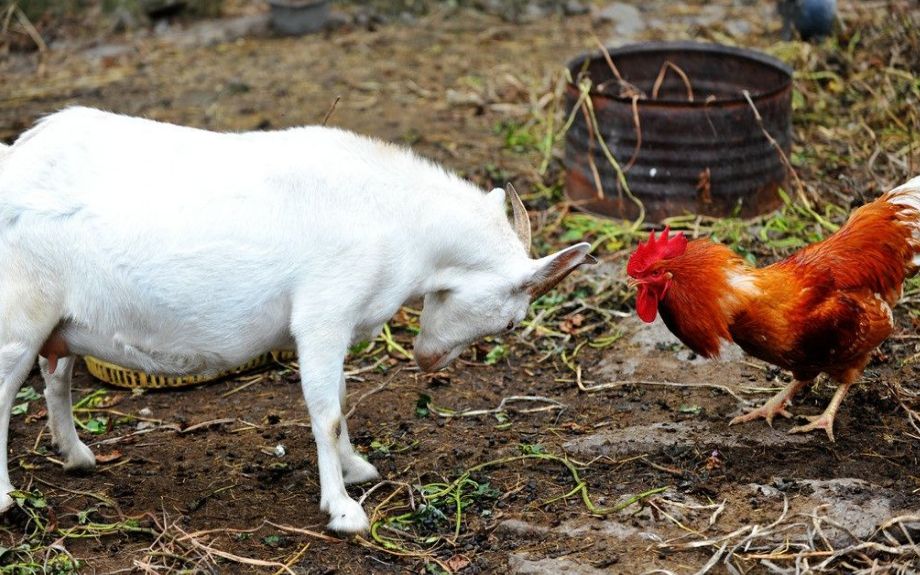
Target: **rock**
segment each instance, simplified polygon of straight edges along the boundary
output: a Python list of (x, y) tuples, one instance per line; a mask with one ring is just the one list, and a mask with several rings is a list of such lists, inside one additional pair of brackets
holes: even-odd
[(552, 15), (559, 10), (558, 1), (535, 1), (531, 2), (518, 0), (480, 0), (476, 3), (484, 12), (498, 16), (507, 21), (517, 23), (531, 22)]
[(576, 438), (564, 444), (566, 453), (582, 456), (592, 457), (604, 455), (616, 458), (637, 453), (656, 453), (667, 448), (681, 445), (700, 446), (740, 447), (753, 444), (772, 448), (778, 448), (788, 445), (798, 445), (821, 439), (818, 435), (790, 434), (768, 426), (750, 426), (742, 430), (729, 429), (706, 422), (694, 422), (680, 421), (631, 426), (620, 429), (608, 429), (598, 433)]
[(731, 35), (736, 38), (746, 36), (750, 34), (752, 30), (752, 26), (750, 22), (746, 20), (732, 19), (724, 23), (725, 30)]
[(174, 29), (165, 24), (165, 20), (159, 21), (155, 27), (155, 32), (166, 42), (182, 46), (209, 46), (233, 41), (244, 37), (267, 34), (269, 27), (270, 14), (264, 13), (231, 18), (208, 20), (203, 21), (184, 29)]
[(523, 23), (534, 22), (547, 16), (552, 13), (552, 9), (535, 3), (528, 3), (523, 8), (518, 10), (513, 20), (517, 23)]
[(564, 14), (569, 15), (580, 15), (585, 14), (589, 12), (589, 7), (579, 0), (568, 0), (563, 6), (563, 10)]
[(328, 30), (336, 30), (348, 27), (353, 22), (353, 18), (346, 13), (336, 10), (331, 10), (325, 25)]
[(516, 519), (509, 519), (501, 522), (497, 527), (497, 532), (516, 536), (541, 537), (553, 532), (550, 528), (534, 524), (524, 521)]
[(160, 19), (156, 21), (153, 30), (154, 34), (158, 36), (164, 36), (170, 32), (170, 25), (168, 19)]
[[(875, 536), (877, 528), (893, 517), (901, 515), (916, 515), (916, 509), (907, 509), (895, 503), (904, 496), (887, 488), (854, 478), (837, 478), (828, 480), (774, 480), (774, 485), (779, 485), (779, 489), (771, 485), (751, 484), (747, 486), (755, 495), (781, 500), (785, 491), (790, 502), (791, 512), (804, 516), (816, 515), (829, 520), (822, 522), (822, 531), (834, 547), (841, 548)], [(775, 539), (777, 545), (790, 536), (799, 541), (804, 541), (804, 535), (795, 536), (790, 532), (784, 532)], [(910, 532), (920, 528), (920, 521), (904, 523)], [(891, 529), (893, 536), (901, 530)]]
[(536, 560), (530, 560), (519, 554), (512, 554), (509, 558), (509, 566), (512, 573), (523, 575), (609, 575), (609, 571), (603, 570), (587, 565), (582, 564), (570, 559), (562, 558), (547, 558)]
[(771, 498), (779, 498), (782, 496), (782, 492), (774, 486), (759, 484), (749, 484), (748, 486), (755, 495)]
[(614, 43), (621, 43), (635, 40), (638, 35), (646, 29), (646, 23), (639, 9), (633, 5), (620, 2), (615, 2), (595, 12), (594, 19), (596, 23), (610, 23), (614, 24), (613, 37)]
[[(860, 479), (850, 478), (838, 478), (830, 480), (804, 480), (799, 483), (811, 487), (813, 491), (808, 497), (814, 501), (816, 505), (828, 505), (825, 509), (819, 511), (819, 515), (825, 515), (846, 528), (856, 537), (861, 540), (870, 537), (879, 525), (897, 514), (893, 511), (892, 500), (897, 496), (895, 492)], [(847, 533), (834, 527), (824, 526), (825, 534), (838, 546), (854, 543)]]
[(111, 64), (130, 54), (135, 53), (135, 47), (131, 45), (121, 44), (104, 44), (87, 49), (83, 54), (85, 58), (91, 61), (105, 65)]
[(568, 521), (562, 525), (556, 530), (570, 537), (578, 539), (582, 539), (587, 536), (594, 536), (599, 535), (610, 538), (617, 539), (625, 539), (635, 536), (639, 536), (641, 532), (637, 528), (609, 518), (601, 520), (593, 519), (589, 524), (582, 520)]
[[(620, 540), (636, 537), (645, 540), (649, 539), (648, 535), (637, 528), (608, 517), (603, 519), (599, 518), (589, 517), (569, 520), (556, 527), (552, 528), (516, 519), (503, 520), (497, 527), (498, 533), (519, 537), (525, 537), (533, 539), (543, 539), (551, 536), (554, 540), (562, 536), (582, 540), (587, 537), (601, 537)], [(622, 495), (623, 500), (630, 498), (633, 494)]]
[(693, 18), (693, 22), (701, 26), (709, 26), (724, 21), (726, 17), (726, 9), (723, 5), (711, 3), (704, 5), (700, 13)]
[(138, 27), (138, 20), (134, 12), (122, 6), (114, 10), (112, 14), (112, 32), (118, 34)]

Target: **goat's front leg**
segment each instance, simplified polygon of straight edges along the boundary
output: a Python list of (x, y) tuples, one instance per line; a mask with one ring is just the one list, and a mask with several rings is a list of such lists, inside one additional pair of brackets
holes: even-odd
[(298, 338), (298, 352), (303, 392), (311, 420), (311, 426), (317, 447), (317, 453), (321, 494), (320, 508), (332, 516), (327, 528), (335, 531), (353, 533), (367, 531), (369, 524), (367, 516), (359, 504), (347, 495), (343, 478), (343, 469), (339, 447), (341, 426), (344, 422), (340, 394), (340, 385), (345, 354), (345, 343), (339, 353), (332, 354), (329, 348), (333, 343), (327, 340), (308, 338)]
[[(375, 467), (355, 452), (350, 441), (346, 418), (343, 414), (341, 421), (340, 432), (338, 440), (338, 447), (343, 473), (343, 479), (346, 484), (352, 484), (365, 482), (378, 478), (379, 474)], [(346, 380), (343, 372), (340, 382), (340, 404), (343, 411), (347, 403), (346, 398)]]
[(54, 373), (49, 372), (49, 362), (43, 357), (39, 357), (39, 364), (45, 384), (45, 395), (48, 411), (48, 421), (53, 443), (64, 458), (64, 469), (70, 471), (91, 471), (95, 466), (95, 458), (92, 450), (80, 440), (75, 427), (72, 411), (71, 382), (75, 357), (70, 356), (58, 359)]

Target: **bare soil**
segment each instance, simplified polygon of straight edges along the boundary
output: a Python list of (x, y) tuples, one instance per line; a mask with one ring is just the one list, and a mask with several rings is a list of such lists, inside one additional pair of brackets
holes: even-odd
[[(354, 442), (388, 481), (418, 484), (453, 480), (474, 465), (520, 453), (519, 445), (542, 445), (549, 452), (593, 462), (581, 473), (598, 505), (612, 504), (623, 496), (667, 486), (672, 493), (701, 502), (729, 501), (718, 526), (724, 533), (753, 522), (768, 523), (780, 515), (783, 491), (805, 514), (815, 508), (806, 480), (864, 479), (888, 501), (890, 516), (920, 508), (917, 473), (920, 450), (898, 405), (883, 397), (882, 382), (916, 378), (916, 370), (883, 364), (871, 369), (871, 384), (854, 391), (838, 416), (836, 444), (819, 434), (789, 435), (790, 422), (780, 420), (773, 431), (761, 422), (729, 428), (726, 421), (740, 412), (739, 402), (721, 389), (631, 385), (590, 394), (579, 391), (565, 366), (536, 363), (538, 356), (519, 347), (508, 360), (492, 367), (461, 362), (437, 378), (421, 376), (406, 361), (387, 374), (365, 374), (349, 384), (352, 402), (387, 382), (387, 386), (360, 402), (350, 420)], [(154, 515), (188, 532), (216, 530), (207, 540), (214, 546), (243, 556), (282, 561), (309, 542), (297, 573), (397, 573), (420, 570), (420, 559), (391, 556), (347, 537), (335, 543), (288, 533), (264, 521), (322, 532), (327, 516), (319, 511), (315, 451), (296, 373), (281, 370), (225, 398), (242, 383), (227, 381), (181, 390), (121, 395), (111, 409), (162, 421), (152, 431), (110, 443), (96, 444), (137, 432), (137, 420), (128, 420), (101, 436), (83, 436), (98, 455), (123, 454), (91, 475), (78, 477), (64, 473), (51, 459), (32, 450), (45, 421), (14, 417), (11, 446), (13, 482), (43, 490), (60, 521), (73, 521), (73, 514), (96, 507), (99, 518), (117, 515), (86, 492), (109, 497), (124, 516)], [(502, 495), (469, 512), (455, 547), (442, 547), (437, 554), (446, 560), (459, 554), (471, 562), (463, 573), (556, 572), (567, 564), (595, 566), (607, 573), (638, 574), (654, 567), (688, 570), (703, 565), (710, 551), (663, 556), (643, 533), (656, 533), (666, 538), (683, 534), (666, 519), (633, 506), (611, 519), (593, 518), (577, 496), (546, 505), (540, 504), (574, 487), (564, 468), (554, 463), (523, 461), (484, 470), (473, 478), (488, 483)], [(640, 358), (635, 380), (719, 384), (729, 387), (775, 385), (773, 373), (741, 363), (699, 363), (690, 370), (678, 367), (673, 350), (651, 352), (628, 340), (624, 344), (583, 359), (583, 372), (603, 383), (611, 365)], [(150, 538), (124, 535), (68, 543), (69, 551), (86, 562), (85, 572), (106, 573), (131, 566), (151, 544)], [(547, 396), (565, 404), (565, 410), (509, 415), (511, 425), (504, 429), (492, 415), (453, 418), (415, 415), (419, 395), (429, 395), (435, 405), (461, 410), (495, 408), (504, 397), (523, 394)], [(830, 396), (828, 388), (797, 403), (796, 413), (819, 413)], [(74, 379), (78, 397), (101, 386), (82, 372)], [(389, 487), (373, 492), (364, 505), (370, 512), (394, 491)], [(223, 530), (260, 528), (246, 538)], [(526, 562), (553, 560), (534, 572)], [(40, 377), (34, 374), (26, 384), (41, 390)], [(46, 432), (37, 445), (52, 452)], [(178, 430), (218, 420), (187, 433)], [(277, 445), (284, 446), (285, 456), (274, 453)]]

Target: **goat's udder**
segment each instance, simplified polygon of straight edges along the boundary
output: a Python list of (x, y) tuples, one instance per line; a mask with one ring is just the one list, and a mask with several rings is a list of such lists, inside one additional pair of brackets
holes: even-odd
[(48, 365), (48, 370), (50, 374), (54, 374), (56, 370), (58, 359), (70, 355), (70, 351), (66, 341), (55, 331), (51, 335), (45, 342), (39, 351), (39, 355), (47, 359)]

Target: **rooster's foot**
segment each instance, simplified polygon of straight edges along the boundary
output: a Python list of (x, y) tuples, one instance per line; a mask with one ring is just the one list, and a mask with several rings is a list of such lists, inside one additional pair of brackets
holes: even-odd
[(834, 419), (833, 415), (829, 415), (825, 412), (819, 416), (806, 416), (810, 423), (805, 425), (793, 427), (788, 433), (801, 433), (813, 431), (820, 429), (825, 430), (830, 441), (835, 442), (833, 427)]
[(730, 421), (729, 425), (751, 421), (762, 417), (772, 427), (773, 419), (778, 415), (787, 418), (791, 418), (792, 414), (785, 409), (797, 392), (809, 382), (795, 380), (787, 385), (784, 389), (775, 395), (762, 406), (746, 414), (741, 415), (734, 418)]
[(777, 402), (770, 400), (764, 405), (745, 414), (733, 418), (728, 424), (731, 425), (752, 421), (761, 418), (765, 419), (768, 425), (772, 427), (772, 423), (775, 416), (779, 415), (786, 418), (791, 418), (792, 414), (785, 409), (785, 401)]

